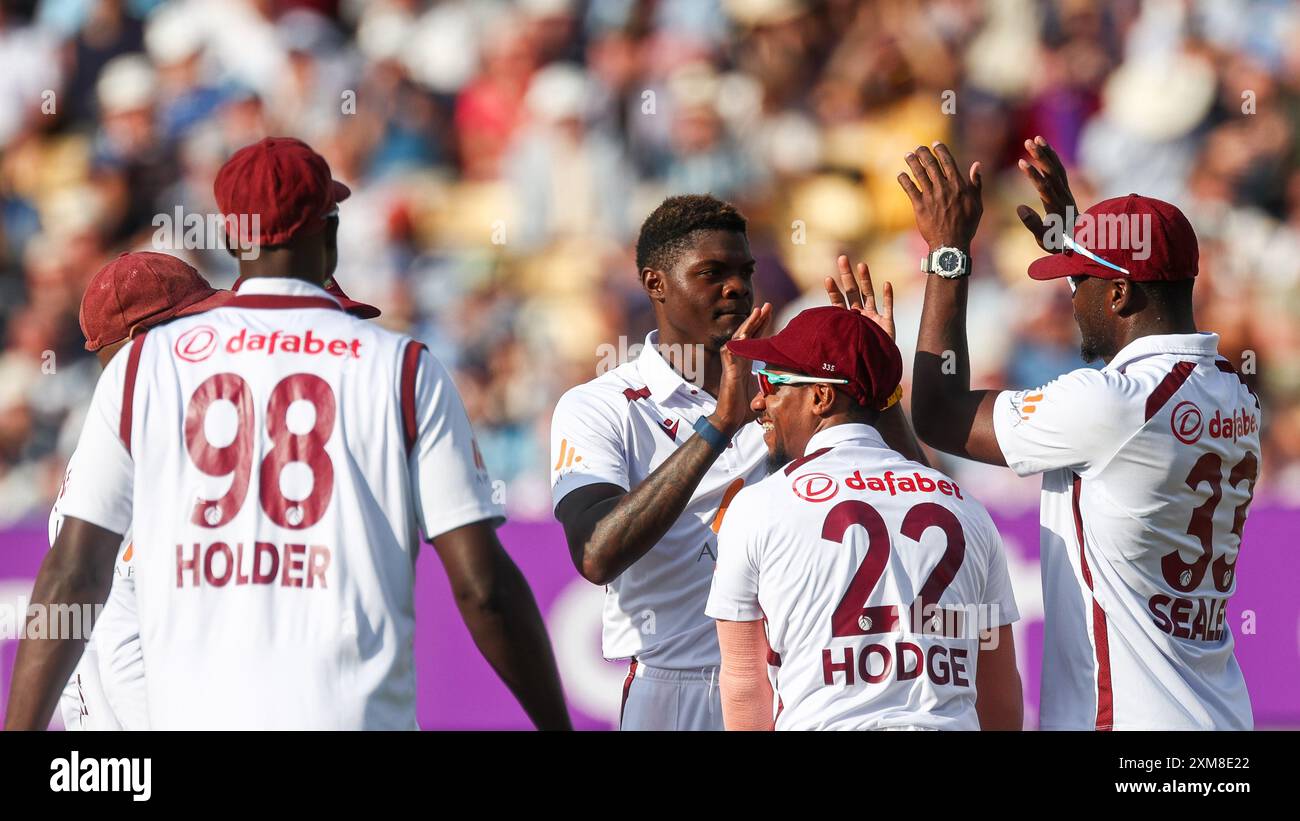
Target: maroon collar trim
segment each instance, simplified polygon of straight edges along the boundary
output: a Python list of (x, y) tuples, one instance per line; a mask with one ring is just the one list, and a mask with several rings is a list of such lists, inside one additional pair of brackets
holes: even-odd
[(784, 472), (787, 476), (803, 465), (825, 454), (833, 449), (831, 446), (826, 446), (792, 461), (784, 468)]
[(237, 295), (222, 307), (229, 307), (259, 309), (293, 309), (316, 308), (343, 311), (343, 307), (331, 299), (323, 297), (261, 294), (250, 294), (246, 295)]

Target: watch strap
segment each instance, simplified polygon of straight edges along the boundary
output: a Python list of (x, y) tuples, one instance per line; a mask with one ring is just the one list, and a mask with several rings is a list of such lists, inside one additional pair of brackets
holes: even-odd
[[(923, 257), (921, 269), (922, 273), (933, 274), (946, 278), (954, 279), (969, 276), (972, 264), (970, 253), (951, 246), (943, 246)], [(932, 259), (946, 251), (953, 251), (959, 253), (962, 259), (962, 266), (960, 270), (951, 274), (946, 273), (931, 264)]]
[(694, 430), (706, 441), (715, 452), (720, 453), (725, 450), (729, 443), (728, 437), (709, 422), (707, 416), (700, 416), (693, 425)]

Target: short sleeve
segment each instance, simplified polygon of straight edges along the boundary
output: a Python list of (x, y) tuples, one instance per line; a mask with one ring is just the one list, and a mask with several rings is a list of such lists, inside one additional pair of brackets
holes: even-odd
[(630, 489), (628, 464), (621, 433), (623, 421), (610, 405), (580, 386), (562, 396), (554, 412), (551, 428), (551, 478), (553, 507), (557, 507), (563, 498), (573, 491), (592, 484), (613, 484), (626, 491)]
[(1022, 476), (1063, 468), (1082, 473), (1106, 462), (1141, 424), (1142, 419), (1131, 420), (1127, 380), (1120, 374), (1089, 369), (1080, 369), (1064, 375), (1038, 389), (999, 392), (994, 405), (995, 434), (1008, 466)]
[(752, 526), (758, 512), (753, 509), (757, 489), (747, 489), (741, 491), (733, 501), (718, 533), (718, 557), (705, 612), (711, 618), (732, 621), (754, 621), (764, 617), (758, 598), (760, 557), (762, 548), (760, 532)]
[(69, 473), (65, 467), (64, 476), (60, 483), (58, 494), (50, 512), (47, 528), (49, 544), (52, 548), (64, 523), (64, 517), (60, 505), (67, 484)]
[(1014, 594), (1007, 563), (1005, 548), (999, 533), (991, 522), (986, 530), (990, 545), (988, 565), (983, 597), (981, 601), (983, 613), (981, 619), (981, 629), (990, 629), (1011, 624), (1019, 620), (1020, 616)]
[(493, 484), (485, 465), (462, 401), (449, 375), (441, 363), (425, 350), (420, 351), (415, 391), (416, 433), (411, 460), (412, 480), (420, 529), (425, 539), (432, 541), (444, 533), (474, 522), (490, 520), (497, 526), (504, 521), (504, 508), (494, 497)]
[(134, 468), (132, 457), (121, 437), (125, 379), (131, 346), (141, 344), (146, 337), (140, 337), (123, 348), (111, 361), (98, 381), (76, 448), (69, 462), (50, 526), (51, 537), (55, 537), (65, 517), (77, 518), (118, 534), (128, 533), (132, 524)]

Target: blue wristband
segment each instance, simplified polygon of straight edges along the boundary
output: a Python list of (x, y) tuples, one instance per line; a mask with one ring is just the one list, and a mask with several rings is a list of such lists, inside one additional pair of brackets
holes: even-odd
[(693, 428), (710, 446), (717, 454), (725, 450), (729, 443), (727, 436), (711, 424), (706, 416), (700, 416), (694, 424)]

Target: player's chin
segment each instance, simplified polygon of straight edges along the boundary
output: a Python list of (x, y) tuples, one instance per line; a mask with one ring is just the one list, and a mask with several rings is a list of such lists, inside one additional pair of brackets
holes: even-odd
[(727, 312), (715, 315), (714, 320), (715, 335), (729, 341), (748, 317), (748, 312), (743, 313), (737, 312)]
[(766, 428), (763, 435), (763, 441), (767, 451), (767, 474), (775, 473), (790, 460), (784, 450), (777, 441), (774, 429)]

